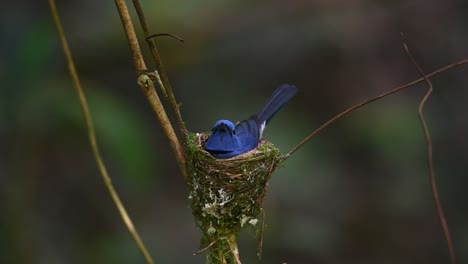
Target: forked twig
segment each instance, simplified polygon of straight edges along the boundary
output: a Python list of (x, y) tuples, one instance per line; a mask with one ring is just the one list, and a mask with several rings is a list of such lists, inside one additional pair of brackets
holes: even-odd
[(134, 226), (127, 212), (114, 187), (105, 165), (101, 157), (91, 116), (86, 98), (77, 72), (75, 66), (61, 23), (54, 0), (49, 0), (49, 4), (54, 22), (56, 26), (69, 71), (77, 93), (87, 130), (89, 140), (92, 151), (103, 181), (111, 197), (113, 202), (117, 208), (123, 221), (132, 237), (143, 255), (147, 264), (151, 264), (153, 261), (144, 244)]
[(446, 66), (437, 70), (436, 70), (429, 74), (421, 78), (414, 81), (401, 86), (399, 86), (389, 91), (365, 101), (350, 107), (332, 118), (320, 126), (294, 147), (283, 157), (283, 162), (289, 158), (293, 154), (311, 139), (318, 134), (324, 129), (339, 119), (353, 111), (366, 105), (373, 102), (395, 93), (399, 91), (410, 87), (422, 82), (426, 79), (448, 70), (468, 63), (468, 60), (462, 60), (455, 63)]
[(152, 36), (163, 35), (171, 36), (183, 42), (182, 39), (174, 35), (165, 33), (161, 34), (151, 35), (149, 27), (147, 23), (144, 15), (143, 10), (138, 0), (133, 0), (133, 4), (136, 11), (148, 45), (150, 49), (153, 59), (156, 65), (157, 71), (161, 77), (162, 85), (160, 84), (161, 88), (169, 101), (177, 122), (179, 130), (182, 135), (181, 140), (185, 143), (185, 135), (187, 131), (186, 127), (181, 115), (179, 105), (178, 105), (171, 87), (168, 77), (161, 59), (157, 48), (152, 37)]
[[(183, 148), (176, 134), (159, 97), (154, 88), (154, 85), (150, 78), (148, 77), (146, 82), (139, 82), (140, 87), (146, 96), (162, 127), (163, 131), (170, 143), (170, 145), (176, 156), (181, 172), (186, 179), (185, 162), (185, 156)], [(125, 0), (115, 0), (116, 5), (128, 40), (135, 66), (136, 72), (140, 79), (147, 79), (139, 77), (144, 77), (147, 70), (146, 64), (143, 57), (136, 34)]]
[(428, 89), (421, 101), (418, 108), (418, 116), (420, 120), (424, 133), (426, 146), (427, 146), (427, 160), (432, 193), (436, 209), (447, 244), (452, 264), (457, 264), (455, 251), (453, 243), (443, 208), (441, 204), (436, 182), (433, 164), (433, 149), (429, 130), (426, 123), (423, 113), (423, 109), (433, 90), (433, 86), (430, 80), (426, 77), (424, 73), (413, 57), (407, 45), (404, 40), (404, 36), (403, 33), (400, 33), (404, 49), (409, 58), (420, 74), (424, 79), (428, 85)]

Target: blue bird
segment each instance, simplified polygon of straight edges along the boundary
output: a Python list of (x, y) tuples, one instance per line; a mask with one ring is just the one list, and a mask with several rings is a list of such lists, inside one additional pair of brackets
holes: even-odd
[(297, 89), (294, 85), (284, 84), (277, 88), (266, 102), (259, 114), (251, 116), (249, 119), (241, 121), (236, 125), (228, 120), (221, 120), (217, 121), (211, 131), (212, 131), (203, 148), (216, 158), (221, 159), (231, 158), (247, 152), (257, 147), (261, 139), (264, 128), (285, 103), (286, 103), (296, 94)]

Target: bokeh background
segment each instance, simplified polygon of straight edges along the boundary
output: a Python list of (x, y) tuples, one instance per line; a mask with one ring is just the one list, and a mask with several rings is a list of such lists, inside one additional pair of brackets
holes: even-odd
[[(162, 0), (141, 1), (153, 32), (171, 32), (186, 39), (184, 45), (167, 37), (157, 41), (188, 128), (194, 132), (209, 131), (215, 121), (222, 118), (240, 120), (259, 110), (272, 91), (283, 82), (299, 86), (300, 92), (275, 118), (266, 131), (266, 137), (286, 152), (317, 127), (347, 107), (420, 77), (401, 46), (400, 32), (407, 34), (407, 41), (421, 67), (427, 72), (468, 57), (468, 3), (461, 0), (442, 1), (432, 0), (399, 1), (339, 0), (305, 1)], [(82, 117), (46, 1), (11, 1), (3, 4), (0, 13), (0, 77), (2, 86), (0, 90), (0, 263), (143, 263), (142, 258), (125, 228), (104, 187), (91, 154)], [(266, 219), (262, 263), (449, 263), (448, 253), (435, 212), (427, 174), (423, 134), (417, 118), (417, 105), (425, 90), (422, 84), (356, 111), (325, 130), (296, 153), (272, 178), (265, 201)], [(113, 1), (59, 1), (58, 5), (68, 39), (89, 101), (102, 151), (114, 182), (136, 225), (157, 263), (204, 263), (204, 256), (191, 256), (199, 248), (199, 235), (192, 218), (183, 179), (159, 125), (136, 82), (129, 48)], [(468, 158), (468, 71), (466, 67), (441, 74), (433, 79), (435, 90), (425, 110), (433, 138), (435, 166), (440, 192), (460, 263), (468, 262), (467, 162)], [(251, 229), (241, 234), (240, 251), (244, 263), (256, 263), (256, 237)]]

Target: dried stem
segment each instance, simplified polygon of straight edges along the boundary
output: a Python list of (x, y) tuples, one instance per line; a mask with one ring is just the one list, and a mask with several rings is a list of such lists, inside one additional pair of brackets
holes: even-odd
[[(175, 154), (181, 171), (186, 179), (185, 164), (185, 157), (183, 149), (170, 121), (155, 89), (154, 90), (154, 85), (150, 78), (145, 73), (147, 69), (145, 62), (143, 58), (137, 37), (135, 31), (125, 0), (115, 0), (116, 6), (120, 15), (129, 44), (134, 62), (139, 81), (138, 82), (141, 88), (154, 111)], [(179, 122), (182, 122), (181, 118)]]
[(237, 245), (236, 236), (235, 234), (231, 234), (227, 239), (228, 239), (228, 243), (231, 251), (231, 253), (234, 258), (235, 264), (241, 264), (238, 247)]
[(326, 122), (310, 134), (298, 144), (294, 147), (284, 156), (283, 161), (287, 160), (294, 153), (311, 139), (318, 134), (324, 129), (339, 119), (353, 111), (366, 105), (373, 102), (395, 93), (399, 91), (410, 87), (422, 82), (426, 79), (448, 70), (468, 63), (468, 60), (462, 60), (444, 67), (437, 70), (421, 78), (414, 81), (401, 86), (395, 88), (389, 91), (365, 101), (350, 107), (332, 118)]
[(119, 212), (121, 217), (129, 232), (135, 241), (138, 247), (142, 253), (147, 263), (153, 263), (153, 261), (136, 230), (127, 212), (116, 191), (100, 154), (90, 112), (87, 101), (78, 76), (74, 63), (58, 14), (54, 0), (49, 0), (49, 3), (53, 19), (56, 26), (67, 63), (67, 65), (75, 87), (83, 114), (87, 130), (89, 140), (92, 151), (103, 181), (113, 201)]
[(207, 246), (201, 249), (194, 253), (193, 252), (194, 257), (196, 255), (198, 255), (204, 252), (212, 247), (218, 240), (219, 239), (216, 239), (214, 240)]
[(157, 71), (161, 77), (162, 83), (160, 88), (163, 90), (165, 95), (167, 95), (166, 99), (169, 100), (171, 106), (178, 124), (179, 130), (182, 135), (182, 139), (184, 142), (187, 130), (182, 118), (179, 107), (176, 100), (173, 92), (166, 72), (161, 59), (157, 48), (154, 42), (154, 36), (164, 35), (173, 37), (183, 42), (182, 39), (174, 35), (166, 33), (160, 34), (151, 35), (149, 27), (147, 23), (142, 9), (140, 4), (138, 0), (132, 0), (135, 8), (142, 28), (148, 45), (150, 49), (153, 59), (156, 65)]
[(429, 176), (431, 184), (431, 188), (436, 209), (447, 244), (451, 260), (451, 264), (457, 264), (456, 257), (454, 246), (444, 212), (441, 204), (437, 187), (433, 164), (433, 149), (429, 130), (426, 123), (423, 113), (423, 109), (433, 90), (432, 84), (415, 60), (410, 51), (407, 45), (404, 40), (404, 36), (401, 32), (402, 42), (407, 55), (420, 74), (424, 79), (428, 85), (428, 89), (421, 101), (418, 108), (418, 116), (420, 120), (424, 133), (426, 146), (427, 146), (427, 161), (429, 173)]
[(261, 211), (262, 217), (261, 225), (259, 231), (257, 247), (257, 254), (258, 260), (260, 260), (262, 259), (263, 243), (263, 238), (265, 226), (265, 220), (266, 214), (264, 209), (262, 207)]

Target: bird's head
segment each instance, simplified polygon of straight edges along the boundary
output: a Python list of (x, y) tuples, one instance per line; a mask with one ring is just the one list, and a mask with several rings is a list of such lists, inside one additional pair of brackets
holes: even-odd
[(212, 151), (230, 152), (239, 150), (241, 147), (239, 139), (236, 134), (235, 125), (231, 121), (227, 120), (220, 120), (215, 123), (211, 134), (208, 138), (205, 144), (205, 149)]
[(235, 126), (231, 121), (227, 120), (220, 120), (216, 122), (212, 129), (212, 133), (227, 133), (231, 135), (235, 135), (236, 133)]

